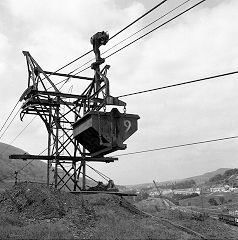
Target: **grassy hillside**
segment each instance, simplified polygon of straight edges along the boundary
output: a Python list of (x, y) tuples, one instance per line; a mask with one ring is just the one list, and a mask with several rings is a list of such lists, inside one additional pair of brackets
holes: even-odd
[(191, 179), (195, 181), (198, 184), (204, 183), (208, 181), (208, 180), (216, 175), (221, 174), (221, 175), (225, 173), (225, 171), (229, 170), (231, 168), (220, 168), (214, 171), (208, 172), (204, 174), (196, 176), (189, 178), (186, 179)]
[[(14, 178), (14, 171), (18, 171), (26, 165), (30, 160), (26, 161), (20, 160), (9, 159), (9, 155), (14, 154), (22, 154), (27, 153), (23, 150), (15, 147), (4, 143), (0, 143), (0, 162), (1, 166), (0, 171), (0, 179), (7, 178), (4, 182), (15, 179)], [(45, 163), (41, 161), (33, 161), (19, 173), (19, 179), (32, 180), (34, 179), (38, 181), (44, 181), (46, 178), (46, 163)]]
[(123, 198), (118, 196), (105, 194), (81, 195), (74, 195), (70, 193), (56, 191), (37, 184), (22, 183), (15, 186), (10, 190), (0, 194), (0, 239), (93, 239), (97, 240), (114, 239), (155, 239), (159, 240), (170, 239), (178, 240), (179, 239), (193, 240), (201, 238), (184, 231), (178, 224), (182, 225), (206, 236), (206, 239), (237, 239), (237, 231), (233, 228), (218, 221), (213, 219), (207, 219), (203, 222), (191, 219), (189, 214), (170, 209), (163, 211), (158, 211), (154, 208), (153, 215), (160, 217), (157, 219), (146, 216)]
[(214, 192), (216, 193), (204, 194), (203, 196), (193, 197), (195, 198), (186, 199), (179, 201), (180, 205), (181, 206), (185, 207), (187, 209), (191, 209), (195, 211), (203, 212), (209, 214), (215, 214), (216, 217), (216, 214), (230, 214), (232, 215), (237, 214), (238, 204), (238, 193), (236, 192)]
[[(47, 165), (45, 162), (38, 160), (33, 161), (29, 160), (25, 161), (20, 159), (17, 160), (13, 159), (9, 159), (9, 155), (14, 154), (22, 154), (27, 153), (23, 150), (15, 147), (4, 143), (0, 143), (0, 162), (1, 166), (0, 171), (0, 191), (1, 191), (6, 188), (12, 186), (14, 183), (14, 172), (17, 171), (21, 170), (18, 174), (18, 181), (27, 181), (46, 182)], [(90, 180), (87, 179), (86, 184), (90, 186), (92, 186), (96, 184)], [(61, 170), (59, 170), (59, 175), (64, 175), (64, 172)], [(52, 172), (50, 177), (51, 181), (52, 183), (53, 181), (53, 172)], [(81, 184), (81, 178), (78, 183)], [(70, 180), (69, 184), (73, 183)], [(2, 182), (1, 179), (5, 179)], [(28, 164), (27, 166), (25, 165)]]
[[(214, 171), (208, 172), (204, 174), (196, 176), (183, 179), (179, 179), (175, 180), (160, 182), (156, 184), (161, 185), (168, 185), (177, 182), (181, 182), (187, 180), (193, 180), (197, 183), (195, 184), (201, 184), (206, 182), (212, 177), (213, 177), (218, 174), (224, 174), (225, 172), (226, 171), (230, 169), (231, 168), (221, 168)], [(140, 189), (144, 188), (155, 187), (151, 179), (151, 183), (146, 183), (134, 185), (127, 185), (128, 188), (133, 188)]]

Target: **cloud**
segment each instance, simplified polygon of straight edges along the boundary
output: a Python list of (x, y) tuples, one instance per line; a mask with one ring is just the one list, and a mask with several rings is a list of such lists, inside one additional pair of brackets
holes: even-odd
[[(89, 38), (98, 31), (108, 30), (111, 36), (146, 11), (144, 3), (136, 1), (129, 1), (124, 8), (117, 2), (109, 0), (96, 1), (64, 0), (39, 1), (33, 0), (7, 0), (0, 8), (3, 14), (0, 15), (1, 25), (6, 27), (0, 29), (0, 76), (3, 80), (1, 88), (1, 102), (5, 103), (2, 108), (1, 123), (5, 120), (10, 109), (27, 86), (27, 71), (24, 58), (20, 52), (27, 49), (45, 70), (54, 70), (91, 49)], [(238, 1), (218, 1), (216, 5), (204, 4), (158, 30), (106, 60), (106, 63), (112, 66), (108, 74), (110, 81), (112, 94), (116, 96), (126, 93), (152, 88), (230, 71), (236, 70), (238, 49), (237, 45), (238, 31), (235, 26), (238, 16), (236, 12)], [(177, 144), (235, 134), (238, 130), (236, 126), (237, 112), (236, 96), (238, 88), (236, 77), (233, 76), (185, 86), (123, 98), (128, 103), (127, 112), (141, 115), (139, 122), (139, 131), (128, 140), (128, 152)], [(107, 172), (120, 183), (149, 181), (157, 176), (162, 180), (198, 174), (202, 171), (211, 170), (225, 165), (224, 159), (229, 159), (230, 167), (235, 165), (234, 156), (237, 152), (234, 144), (226, 142), (225, 146), (217, 144), (184, 149), (123, 157), (114, 165), (98, 165), (99, 169)], [(33, 153), (38, 153), (44, 144), (39, 143), (39, 139), (45, 139), (44, 126), (40, 121), (33, 124), (25, 137), (15, 144)], [(145, 25), (149, 19), (140, 22), (111, 41), (103, 50), (107, 49), (114, 44)], [(13, 129), (9, 131), (8, 139), (12, 139), (17, 130), (23, 127), (22, 123), (17, 122)], [(63, 71), (67, 72), (79, 66), (94, 55), (90, 55)], [(75, 84), (74, 93), (81, 93), (83, 88)], [(150, 19), (157, 18), (159, 13), (151, 14)], [(90, 70), (82, 74), (92, 76), (93, 72)], [(7, 75), (2, 72), (7, 67), (8, 71)], [(67, 86), (66, 90), (72, 85), (71, 81)]]
[(6, 35), (0, 33), (0, 53), (1, 51), (0, 60), (0, 74), (2, 74), (5, 70), (7, 65), (6, 64), (6, 59), (5, 57), (7, 53), (8, 52), (10, 47), (7, 36), (4, 36)]
[[(238, 31), (234, 24), (238, 19), (236, 12), (237, 2), (229, 1), (210, 8), (201, 8), (177, 19), (176, 23), (168, 25), (153, 33), (145, 41), (136, 43), (133, 48), (138, 49), (133, 62), (123, 66), (124, 76), (118, 75), (116, 71), (112, 74), (117, 81), (116, 93), (120, 95), (124, 93), (133, 92), (175, 83), (237, 70), (237, 44)], [(236, 125), (237, 113), (236, 108), (238, 107), (235, 100), (237, 93), (236, 75), (224, 78), (204, 82), (145, 94), (137, 95), (121, 99), (127, 101), (129, 110), (137, 113), (142, 117), (139, 121), (139, 131), (133, 137), (128, 148), (129, 152), (166, 146), (227, 136), (237, 135), (238, 129)], [(124, 163), (127, 169), (126, 161), (137, 167), (138, 176), (143, 176), (144, 180), (148, 179), (148, 175), (162, 174), (162, 179), (169, 178), (161, 172), (158, 174), (156, 166), (163, 168), (163, 160), (172, 164), (169, 170), (171, 178), (179, 178), (186, 175), (198, 174), (207, 169), (212, 170), (225, 165), (224, 159), (229, 159), (228, 166), (235, 166), (235, 159), (233, 154), (237, 153), (235, 145), (228, 141), (224, 147), (220, 144), (214, 144), (212, 148), (204, 145), (199, 148), (186, 148), (179, 150), (171, 151), (129, 156), (122, 157), (123, 163), (120, 167), (123, 168)], [(151, 166), (150, 171), (142, 171), (145, 164)], [(209, 154), (204, 154), (203, 148), (210, 149)], [(222, 146), (223, 151), (219, 151)]]
[[(77, 1), (73, 0), (69, 1), (56, 0), (48, 1), (34, 1), (26, 0), (20, 1), (10, 0), (1, 3), (1, 23), (4, 27), (0, 31), (1, 69), (8, 64), (10, 70), (7, 75), (1, 76), (3, 80), (1, 88), (2, 93), (0, 98), (6, 101), (2, 109), (1, 120), (2, 124), (10, 112), (9, 108), (15, 105), (15, 104), (27, 86), (27, 71), (24, 57), (21, 52), (23, 50), (29, 51), (42, 68), (46, 70), (53, 71), (84, 53), (92, 48), (89, 40), (92, 35), (98, 31), (107, 30), (112, 34), (125, 25), (128, 24), (135, 15), (139, 15), (144, 9), (142, 4), (136, 3), (126, 8), (120, 8), (112, 1), (104, 0), (99, 2), (94, 0), (88, 1)], [(16, 122), (4, 137), (5, 142), (14, 138), (14, 133), (23, 128), (22, 123)], [(68, 72), (82, 64), (84, 62), (78, 62), (70, 68), (64, 69), (63, 72)], [(33, 152), (39, 151), (37, 144), (33, 144), (28, 151)], [(41, 129), (43, 128), (34, 122), (34, 126)], [(18, 147), (26, 148), (22, 142)], [(27, 117), (25, 123), (31, 118)], [(89, 75), (93, 76), (93, 70)], [(8, 45), (8, 51), (5, 50)], [(31, 138), (34, 139), (34, 133)], [(88, 57), (92, 58), (93, 54)], [(35, 129), (30, 126), (29, 128)], [(80, 92), (84, 90), (80, 89)]]

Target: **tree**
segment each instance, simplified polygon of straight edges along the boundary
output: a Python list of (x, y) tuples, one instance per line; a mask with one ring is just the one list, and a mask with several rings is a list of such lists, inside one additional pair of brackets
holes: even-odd
[(225, 203), (225, 198), (222, 196), (220, 196), (219, 199), (220, 203), (223, 204)]
[(230, 169), (226, 171), (225, 170), (224, 177), (229, 177), (233, 175), (233, 174), (237, 174), (238, 173), (238, 169), (236, 168), (232, 169)]
[(209, 180), (210, 183), (220, 183), (222, 180), (226, 180), (231, 176), (235, 174), (238, 174), (238, 168), (233, 168), (235, 169), (230, 169), (226, 171), (225, 171), (223, 175), (219, 174), (218, 174), (211, 178)]
[(223, 175), (219, 174), (218, 174), (213, 177), (209, 179), (209, 182), (213, 183), (217, 183), (221, 181), (222, 179), (223, 181)]
[(214, 198), (210, 198), (208, 201), (210, 205), (215, 206), (219, 205), (218, 204), (217, 202)]

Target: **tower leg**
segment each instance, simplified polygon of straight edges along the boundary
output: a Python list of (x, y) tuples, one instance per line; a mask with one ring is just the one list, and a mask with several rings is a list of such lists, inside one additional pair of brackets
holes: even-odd
[[(50, 174), (51, 160), (48, 160), (47, 163), (47, 185), (49, 188), (50, 180)], [(48, 132), (48, 156), (50, 156), (51, 152), (51, 135), (49, 130)]]
[(82, 189), (85, 190), (86, 190), (86, 162), (84, 161), (82, 161), (82, 171), (83, 175), (82, 184)]
[(58, 169), (59, 161), (58, 157), (59, 155), (59, 107), (57, 107), (57, 109), (55, 111), (55, 121), (54, 119), (55, 123), (56, 130), (55, 139), (55, 167), (54, 176), (55, 184), (55, 188), (57, 188), (58, 184)]

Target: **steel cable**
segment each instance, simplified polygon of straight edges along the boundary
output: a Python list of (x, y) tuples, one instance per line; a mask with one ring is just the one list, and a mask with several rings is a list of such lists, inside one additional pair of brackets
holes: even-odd
[(166, 2), (168, 1), (166, 0), (164, 0), (151, 9), (138, 18), (128, 25), (118, 32), (112, 36), (109, 40), (113, 39), (115, 37), (128, 28), (134, 24), (147, 15), (153, 11)]
[[(199, 2), (190, 7), (177, 15), (173, 17), (167, 21), (160, 25), (154, 28), (150, 31), (146, 33), (138, 38), (127, 44), (121, 48), (107, 56), (104, 58), (106, 59), (112, 56), (122, 50), (136, 42), (146, 36), (158, 29), (172, 21), (182, 15), (191, 10), (202, 3), (206, 1), (207, 0), (203, 0)], [(82, 70), (74, 74), (75, 75), (76, 75), (83, 72), (91, 67), (90, 65)], [(81, 66), (81, 67), (85, 65), (91, 61), (90, 59), (90, 61)], [(66, 79), (62, 81), (60, 82), (67, 81), (68, 81), (68, 79)]]
[[(163, 4), (169, 0), (164, 0), (158, 4), (148, 11), (141, 16), (136, 19), (131, 23), (129, 24), (125, 27), (119, 31), (111, 37), (108, 39), (110, 40), (112, 39), (127, 29), (134, 24), (147, 15), (156, 9)], [(73, 60), (67, 64), (55, 71), (54, 73), (56, 73), (66, 67), (80, 59), (85, 56), (94, 51), (92, 50), (89, 51), (77, 58)]]
[[(6, 124), (9, 119), (13, 113), (17, 106), (20, 101), (18, 100), (17, 102), (8, 116), (0, 130), (0, 133), (2, 131)], [(0, 138), (1, 140), (2, 135)]]
[[(185, 13), (198, 5), (206, 1), (207, 0), (203, 0), (196, 4), (179, 14), (162, 24), (148, 32), (140, 37), (136, 39), (130, 43), (124, 46), (118, 50), (114, 52), (106, 57), (107, 58), (111, 56), (125, 48), (134, 43), (140, 39), (146, 36), (152, 32), (163, 26), (171, 21)], [(111, 39), (118, 35), (120, 33), (125, 30), (146, 15), (162, 4), (168, 0), (164, 0), (156, 6), (143, 15), (127, 26), (114, 35), (109, 39)], [(73, 63), (93, 51), (94, 50), (91, 50), (79, 57), (67, 64), (60, 68), (53, 73), (55, 73), (59, 71)], [(31, 122), (23, 129), (20, 134), (18, 134), (16, 138), (14, 140), (25, 130), (25, 128), (29, 126)], [(90, 68), (90, 66), (77, 73), (75, 75), (81, 72), (86, 70), (86, 69)], [(26, 164), (26, 166), (32, 162), (33, 160)], [(18, 170), (21, 171), (22, 169)], [(12, 113), (14, 111), (13, 109)], [(2, 137), (1, 135), (0, 139)], [(121, 154), (120, 156), (122, 156)], [(15, 119), (15, 116), (14, 117)]]
[(238, 71), (235, 71), (231, 72), (215, 75), (207, 77), (194, 80), (178, 83), (164, 86), (151, 89), (149, 89), (141, 91), (130, 93), (118, 96), (117, 97), (119, 98), (126, 97), (134, 95), (136, 95), (149, 92), (160, 90), (170, 88), (184, 85), (188, 84), (195, 83), (199, 82), (213, 79), (221, 77), (230, 76), (228, 75), (238, 74)]
[(226, 137), (214, 139), (201, 141), (188, 143), (175, 145), (170, 146), (162, 147), (151, 149), (139, 151), (133, 152), (122, 154), (111, 156), (114, 157), (124, 156), (131, 155), (144, 153), (158, 151), (164, 150), (177, 148), (189, 146), (202, 144), (214, 142), (229, 140), (238, 138), (238, 135), (234, 136)]
[[(176, 7), (169, 11), (165, 14), (153, 21), (144, 27), (140, 29), (128, 37), (119, 42), (108, 49), (102, 53), (102, 55), (106, 53), (117, 46), (134, 36), (147, 28), (163, 18), (176, 10), (190, 1), (192, 0), (186, 0), (186, 1), (180, 4)], [(90, 60), (86, 62), (82, 65), (75, 69), (70, 73), (68, 74), (71, 74), (76, 71), (78, 70), (89, 63), (95, 60), (95, 58), (94, 58), (90, 59)], [(85, 69), (85, 70), (89, 68), (89, 67)], [(76, 73), (78, 74), (81, 72)], [(68, 80), (67, 78), (66, 81)], [(65, 81), (64, 79), (63, 81)]]
[[(8, 125), (5, 129), (1, 136), (0, 135), (0, 140), (2, 138), (11, 125), (14, 120), (20, 111), (22, 109), (20, 108), (14, 116)], [(14, 110), (10, 113), (12, 114), (12, 113)], [(11, 117), (7, 118), (9, 119)], [(5, 121), (6, 123), (7, 121), (7, 120)]]
[(122, 50), (134, 43), (143, 38), (149, 34), (160, 28), (170, 22), (182, 15), (191, 10), (202, 3), (206, 1), (207, 0), (203, 0), (190, 7), (184, 11), (175, 16), (167, 21), (160, 25), (148, 32), (138, 38), (127, 44), (121, 48), (109, 55), (105, 57), (105, 59), (108, 58)]
[[(118, 35), (122, 32), (127, 29), (134, 24), (147, 15), (156, 9), (163, 4), (169, 0), (164, 0), (158, 4), (145, 13), (141, 16), (139, 17), (131, 23), (129, 24), (121, 30), (115, 34), (111, 37), (108, 39), (110, 40), (117, 36)], [(85, 63), (79, 67), (75, 69), (68, 74), (70, 74), (74, 73), (76, 71), (89, 63), (95, 59), (96, 58), (93, 58)], [(65, 85), (70, 78), (70, 77), (67, 78), (57, 83), (56, 85), (61, 84), (63, 82), (64, 82), (60, 89)], [(74, 74), (75, 75), (76, 75), (90, 68), (92, 66), (89, 66), (81, 71)], [(103, 54), (109, 51), (109, 50), (106, 51), (102, 53)], [(120, 43), (119, 43), (112, 47), (113, 48)], [(90, 53), (94, 50), (92, 50), (87, 53)], [(189, 1), (191, 0), (186, 0)], [(74, 62), (76, 61), (71, 61)]]
[(94, 168), (87, 164), (86, 165), (98, 174), (103, 178), (105, 179), (103, 180), (107, 180), (106, 181), (110, 179), (112, 179)]

